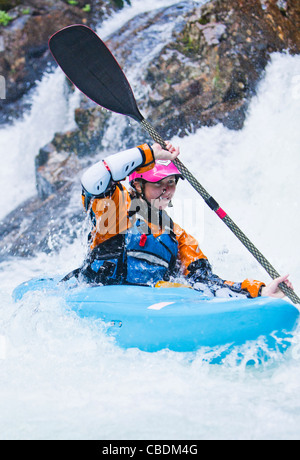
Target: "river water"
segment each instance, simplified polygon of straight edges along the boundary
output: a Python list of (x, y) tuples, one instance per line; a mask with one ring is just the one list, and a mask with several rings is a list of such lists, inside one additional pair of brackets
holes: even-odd
[[(15, 304), (11, 298), (12, 291), (19, 283), (35, 276), (68, 272), (80, 264), (85, 252), (85, 234), (71, 245), (65, 245), (59, 254), (38, 254), (31, 260), (10, 260), (0, 264), (0, 439), (300, 439), (300, 331), (296, 331), (293, 345), (285, 356), (276, 356), (266, 365), (246, 366), (246, 360), (255, 353), (254, 345), (249, 347), (246, 359), (238, 364), (229, 359), (222, 365), (208, 364), (203, 349), (193, 355), (163, 351), (151, 354), (135, 350), (120, 350), (105, 334), (101, 322), (92, 325), (66, 310), (60, 299), (46, 297), (46, 293), (29, 294), (22, 302)], [(299, 296), (300, 288), (299, 237), (300, 231), (299, 207), (300, 199), (299, 121), (300, 115), (300, 57), (286, 54), (274, 54), (250, 106), (243, 131), (230, 131), (221, 125), (201, 129), (183, 138), (173, 138), (172, 142), (181, 146), (181, 159), (280, 273), (288, 273)], [(32, 96), (32, 109), (23, 120), (1, 129), (0, 145), (2, 162), (0, 174), (1, 188), (1, 218), (24, 199), (35, 193), (34, 174), (34, 158), (38, 149), (51, 139), (55, 131), (72, 126), (71, 112), (77, 100), (64, 98), (64, 81), (58, 71), (46, 75)], [(269, 282), (268, 276), (219, 219), (206, 207), (187, 183), (183, 182), (179, 187), (172, 211), (174, 219), (197, 238), (204, 253), (209, 257), (216, 273), (225, 278), (239, 281), (249, 276)], [(127, 7), (103, 26), (103, 34), (117, 28), (133, 15), (133, 8)], [(172, 1), (153, 0), (141, 2), (137, 0), (132, 5), (143, 10), (172, 4)], [(50, 89), (52, 100), (46, 99)]]

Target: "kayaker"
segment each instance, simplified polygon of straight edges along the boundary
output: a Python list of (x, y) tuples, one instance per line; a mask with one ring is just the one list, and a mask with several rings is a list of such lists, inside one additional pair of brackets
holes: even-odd
[[(110, 284), (161, 285), (165, 282), (181, 282), (210, 295), (233, 297), (243, 295), (250, 297), (264, 296), (285, 297), (279, 286), (282, 281), (292, 288), (287, 276), (276, 279), (267, 286), (261, 281), (246, 279), (241, 282), (233, 282), (222, 279), (213, 273), (210, 263), (201, 250), (196, 239), (187, 233), (177, 224), (171, 220), (165, 210), (170, 205), (176, 189), (177, 182), (182, 176), (172, 161), (179, 155), (179, 148), (166, 141), (167, 151), (156, 143), (151, 146), (146, 144), (111, 155), (87, 169), (82, 178), (82, 198), (83, 204), (91, 219), (92, 229), (89, 237), (90, 251), (81, 272), (86, 281), (98, 284)], [(131, 188), (129, 192), (121, 183), (128, 175)]]

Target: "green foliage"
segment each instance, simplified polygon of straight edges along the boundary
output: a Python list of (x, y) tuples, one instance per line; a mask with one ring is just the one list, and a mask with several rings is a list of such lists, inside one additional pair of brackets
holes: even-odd
[(13, 8), (21, 4), (22, 2), (22, 0), (0, 0), (0, 11), (2, 10), (7, 12), (8, 11)]
[(199, 38), (192, 37), (189, 31), (185, 30), (183, 33), (182, 39), (182, 43), (183, 47), (181, 51), (186, 55), (194, 55), (198, 53), (200, 44), (199, 42)]
[(0, 11), (0, 25), (5, 26), (7, 26), (12, 19), (5, 11), (1, 10)]
[[(124, 0), (112, 0), (113, 3), (119, 8), (123, 8), (124, 6)], [(131, 5), (131, 4), (130, 0), (126, 0), (127, 4)]]
[(209, 17), (206, 15), (207, 16), (202, 16), (198, 21), (201, 25), (205, 25), (209, 23), (210, 21)]
[[(84, 4), (86, 5), (82, 7), (82, 11), (88, 13), (91, 11), (91, 7), (90, 4)], [(76, 0), (66, 0), (69, 5), (74, 6), (78, 6), (78, 5), (80, 6), (78, 1)]]

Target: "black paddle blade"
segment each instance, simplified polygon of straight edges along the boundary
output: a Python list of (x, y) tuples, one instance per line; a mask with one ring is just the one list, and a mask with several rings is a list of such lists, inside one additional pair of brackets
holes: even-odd
[(99, 105), (111, 111), (129, 116), (139, 122), (144, 119), (138, 109), (132, 90), (128, 81), (117, 61), (103, 42), (89, 27), (82, 25), (72, 25), (57, 32), (50, 38), (49, 43), (50, 50), (54, 58), (66, 75), (75, 86), (87, 96)]

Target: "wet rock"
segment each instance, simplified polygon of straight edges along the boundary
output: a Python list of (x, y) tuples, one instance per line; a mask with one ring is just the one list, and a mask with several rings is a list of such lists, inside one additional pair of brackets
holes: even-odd
[(37, 252), (41, 252), (49, 253), (53, 251), (59, 251), (66, 244), (71, 243), (76, 238), (80, 237), (82, 231), (83, 223), (86, 218), (85, 213), (77, 198), (74, 205), (74, 197), (80, 196), (80, 190), (73, 184), (68, 184), (49, 196), (45, 201), (35, 197), (26, 201), (19, 207), (8, 215), (0, 223), (0, 262), (11, 257), (33, 257)]
[(275, 0), (263, 3), (259, 0), (241, 1), (230, 1), (225, 2), (214, 1), (194, 9), (192, 13), (186, 15), (186, 22), (184, 26), (163, 49), (161, 53), (152, 61), (147, 70), (146, 80), (151, 86), (148, 102), (145, 109), (150, 115), (155, 113), (154, 121), (157, 127), (162, 127), (162, 134), (167, 137), (193, 130), (204, 125), (211, 125), (221, 122), (230, 129), (240, 129), (243, 125), (249, 101), (255, 90), (272, 52), (287, 50), (292, 53), (300, 53), (300, 35), (296, 19), (300, 17), (295, 12), (299, 8), (295, 2), (287, 2), (285, 15)]
[(54, 64), (48, 49), (48, 41), (51, 35), (60, 29), (71, 24), (78, 23), (93, 25), (111, 11), (112, 7), (111, 2), (96, 0), (87, 1), (79, 0), (74, 4), (69, 4), (67, 0), (46, 0), (42, 2), (35, 0), (27, 0), (23, 2), (6, 2), (7, 15), (11, 18), (6, 26), (0, 24), (0, 74), (5, 80), (5, 98), (0, 100), (0, 124), (22, 115), (28, 104), (20, 98), (25, 95), (35, 86), (35, 82), (40, 79), (49, 63)]
[(110, 117), (110, 113), (97, 106), (86, 98), (83, 98), (81, 106), (75, 110), (75, 118), (78, 128), (64, 133), (56, 133), (52, 141), (42, 148), (40, 150), (35, 160), (36, 184), (39, 198), (44, 199), (62, 187), (73, 181), (78, 172), (82, 170), (101, 148), (101, 144), (106, 125)]

